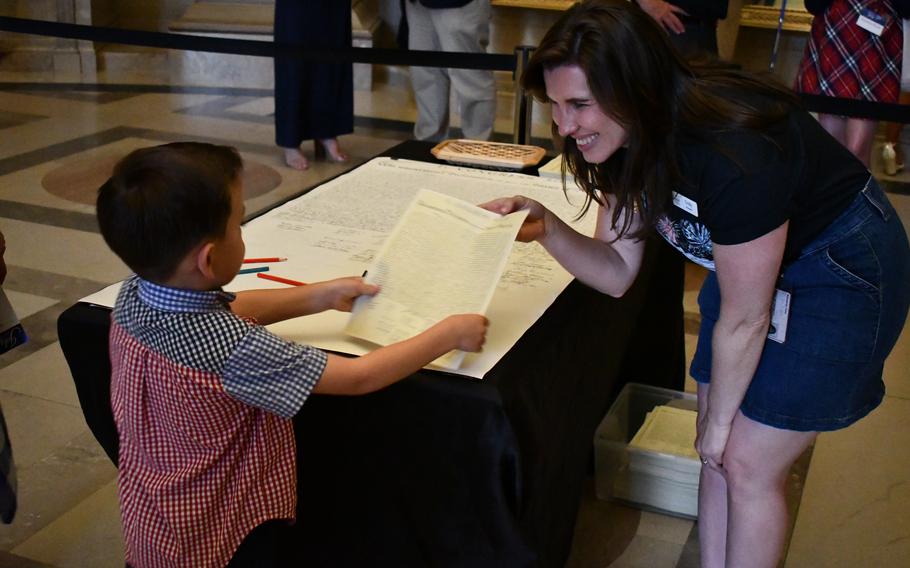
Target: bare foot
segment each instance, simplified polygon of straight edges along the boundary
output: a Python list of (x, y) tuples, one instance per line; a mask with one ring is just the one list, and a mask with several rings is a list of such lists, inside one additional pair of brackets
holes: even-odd
[(317, 159), (324, 159), (335, 162), (345, 162), (350, 158), (340, 147), (336, 138), (332, 138), (330, 139), (326, 139), (314, 140), (314, 148)]
[(307, 159), (299, 148), (285, 148), (284, 151), (285, 163), (290, 167), (296, 170), (302, 171), (309, 169), (309, 163)]

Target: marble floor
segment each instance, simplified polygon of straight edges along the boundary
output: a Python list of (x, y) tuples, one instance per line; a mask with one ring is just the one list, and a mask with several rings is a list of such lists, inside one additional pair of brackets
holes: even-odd
[[(409, 136), (415, 108), (408, 88), (395, 73), (376, 75), (372, 92), (356, 92), (356, 131), (341, 140), (353, 159), (349, 164), (317, 162), (304, 173), (285, 168), (273, 144), (272, 101), (267, 89), (121, 89), (124, 78), (99, 77), (99, 84), (89, 88), (64, 84), (67, 78), (0, 71), (0, 228), (7, 237), (9, 274), (4, 288), (30, 335), (30, 343), (0, 357), (0, 401), (8, 423), (18, 469), (20, 509), (13, 525), (0, 525), (0, 566), (110, 567), (123, 566), (114, 469), (86, 427), (56, 336), (56, 320), (61, 311), (82, 297), (126, 276), (128, 271), (104, 245), (94, 222), (92, 193), (104, 176), (104, 168), (134, 147), (181, 139), (215, 141), (237, 146), (255, 174), (245, 205), (252, 215), (297, 192), (356, 165)], [(877, 566), (883, 568), (905, 566), (910, 555), (910, 334), (906, 331), (886, 368), (887, 397), (880, 409), (850, 429), (821, 436), (807, 459), (791, 504), (797, 513), (785, 565), (789, 568)], [(591, 489), (582, 505), (569, 567), (689, 567), (698, 566), (697, 539), (691, 521), (597, 500)], [(698, 319), (694, 299), (702, 274), (693, 267), (686, 282), (687, 340), (690, 355)], [(886, 181), (906, 226), (910, 222), (910, 173)], [(503, 93), (497, 123), (498, 138), (508, 139), (511, 131), (511, 100)], [(536, 116), (534, 134), (541, 139), (548, 135), (547, 116)]]

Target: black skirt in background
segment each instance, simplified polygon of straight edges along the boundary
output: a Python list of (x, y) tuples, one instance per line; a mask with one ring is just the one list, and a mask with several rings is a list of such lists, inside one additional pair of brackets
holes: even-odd
[[(353, 72), (351, 63), (318, 63), (279, 56), (275, 61), (275, 111), (276, 141), (279, 146), (289, 148), (298, 147), (303, 140), (332, 138), (353, 132)], [(351, 47), (351, 0), (276, 0), (274, 35), (276, 43), (314, 49), (333, 49)]]

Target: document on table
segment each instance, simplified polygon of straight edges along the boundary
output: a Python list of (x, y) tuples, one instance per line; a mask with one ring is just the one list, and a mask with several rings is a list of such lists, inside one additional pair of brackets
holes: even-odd
[[(346, 333), (384, 346), (416, 335), (450, 315), (466, 313), (485, 313), (507, 261), (515, 238), (528, 211), (523, 211), (504, 216), (484, 210), (471, 203), (429, 190), (420, 190), (380, 250), (367, 276), (367, 281), (381, 286), (381, 292), (373, 297), (362, 297), (356, 301)], [(462, 361), (465, 352), (453, 351), (433, 362), (440, 367), (457, 370)]]
[[(580, 232), (592, 236), (595, 223), (594, 211), (577, 220), (585, 195), (572, 185), (564, 194), (560, 181), (510, 172), (485, 170), (388, 158), (376, 158), (248, 222), (242, 229), (248, 257), (277, 256), (289, 259), (271, 267), (269, 273), (306, 283), (359, 274), (370, 267), (388, 236), (420, 189), (428, 189), (477, 204), (499, 197), (521, 194), (535, 199)], [(537, 243), (515, 243), (486, 312), (490, 324), (483, 352), (467, 354), (460, 368), (448, 372), (481, 379), (556, 300), (573, 278)], [(270, 330), (286, 339), (332, 351), (360, 356), (375, 349), (375, 344), (346, 335), (344, 331), (350, 317), (349, 313), (330, 311), (269, 325)], [(238, 275), (225, 289), (233, 291), (257, 288), (280, 288), (286, 285), (257, 278), (255, 274)], [(82, 300), (111, 308), (119, 283)], [(255, 208), (262, 197), (251, 199), (248, 207)]]

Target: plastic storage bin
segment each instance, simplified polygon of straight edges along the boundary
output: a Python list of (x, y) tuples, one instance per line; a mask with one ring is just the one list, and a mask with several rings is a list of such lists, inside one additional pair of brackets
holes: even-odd
[(695, 395), (677, 391), (629, 382), (622, 390), (595, 432), (595, 467), (596, 493), (599, 499), (612, 499), (646, 509), (687, 518), (696, 518), (697, 512), (698, 477), (702, 463), (696, 458), (689, 458), (677, 455), (637, 449), (630, 450), (628, 444), (644, 422), (647, 414), (657, 406), (666, 405), (695, 411), (697, 407)]

